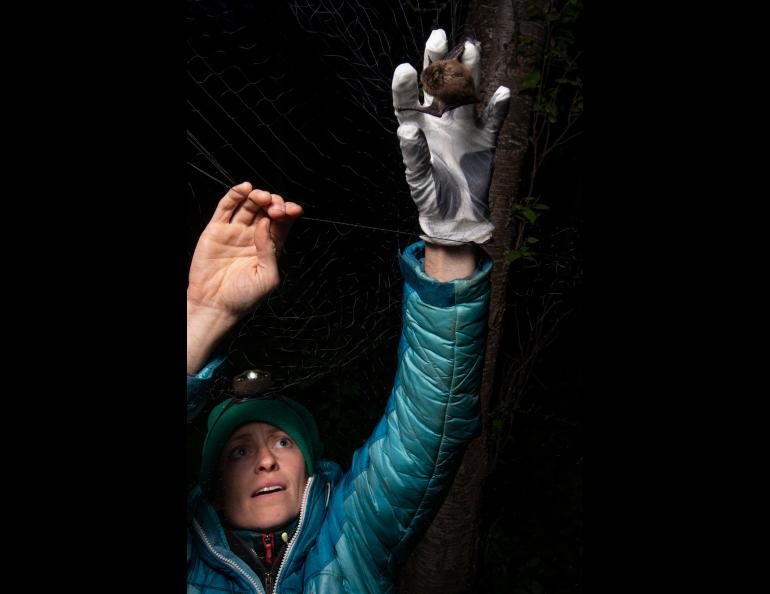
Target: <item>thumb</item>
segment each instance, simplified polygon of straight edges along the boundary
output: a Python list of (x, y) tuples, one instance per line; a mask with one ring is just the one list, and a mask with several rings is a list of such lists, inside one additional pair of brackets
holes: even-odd
[(415, 178), (414, 181), (418, 181), (422, 178), (428, 178), (431, 174), (431, 157), (429, 148), (423, 132), (415, 123), (407, 122), (398, 127), (397, 133), (408, 178)]
[(265, 216), (255, 224), (254, 242), (257, 254), (261, 258), (265, 258), (269, 261), (275, 261), (276, 257), (276, 246), (271, 235), (271, 219), (267, 216)]
[(510, 103), (510, 90), (506, 87), (500, 86), (492, 96), (482, 117), (482, 123), (483, 127), (492, 137), (495, 142), (509, 109)]

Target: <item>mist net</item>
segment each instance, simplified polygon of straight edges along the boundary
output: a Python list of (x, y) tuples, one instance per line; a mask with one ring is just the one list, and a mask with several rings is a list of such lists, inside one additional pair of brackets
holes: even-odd
[[(281, 261), (282, 285), (220, 345), (227, 356), (227, 367), (209, 402), (216, 405), (233, 374), (248, 368), (266, 369), (287, 394), (305, 403), (318, 418), (328, 456), (343, 463), (372, 430), (384, 407), (393, 379), (400, 326), (402, 279), (396, 260), (397, 252), (418, 239), (417, 213), (404, 178), (389, 85), (396, 65), (407, 61), (420, 71), (424, 44), (432, 29), (443, 27), (452, 45), (463, 33), (467, 2), (398, 1), (377, 3), (342, 0), (279, 2), (192, 0), (185, 3), (186, 101), (187, 114), (186, 197), (188, 204), (188, 253), (191, 258), (197, 239), (227, 188), (244, 180), (304, 206), (305, 216), (294, 224)], [(208, 409), (197, 418), (188, 431), (191, 468), (195, 467)]]

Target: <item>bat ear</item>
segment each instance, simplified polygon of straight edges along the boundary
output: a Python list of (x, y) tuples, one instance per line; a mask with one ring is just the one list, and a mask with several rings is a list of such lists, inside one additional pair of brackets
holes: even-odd
[(461, 61), (461, 59), (465, 49), (465, 39), (458, 44), (450, 51), (446, 53), (442, 59), (446, 61), (452, 61), (454, 60)]

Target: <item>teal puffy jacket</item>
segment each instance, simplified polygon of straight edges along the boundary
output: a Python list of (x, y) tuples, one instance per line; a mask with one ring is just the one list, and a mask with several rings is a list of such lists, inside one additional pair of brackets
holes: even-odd
[[(479, 429), (478, 395), (483, 364), (491, 263), (487, 258), (473, 278), (442, 283), (426, 275), (423, 268), (424, 244), (420, 241), (406, 248), (399, 261), (405, 279), (402, 332), (398, 350), (398, 370), (384, 415), (366, 443), (354, 453), (351, 469), (343, 474), (336, 462), (319, 461), (305, 491), (298, 528), (291, 540), (275, 582), (276, 594), (393, 593), (397, 569), (427, 528), (458, 467), (464, 447)], [(196, 486), (189, 498), (191, 525), (188, 531), (188, 593), (266, 592), (254, 571), (230, 550), (217, 515)], [(210, 366), (196, 377), (188, 377), (188, 413), (197, 413), (205, 402), (205, 387), (214, 366)]]

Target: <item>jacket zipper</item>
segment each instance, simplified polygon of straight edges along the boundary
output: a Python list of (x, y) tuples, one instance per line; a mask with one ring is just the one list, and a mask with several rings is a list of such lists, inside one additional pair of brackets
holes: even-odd
[(292, 539), (289, 543), (280, 565), (275, 581), (275, 587), (273, 591), (277, 594), (278, 590), (278, 586), (282, 571), (285, 564), (290, 555), (292, 549), (298, 538), (303, 525), (309, 492), (312, 483), (315, 477), (311, 475), (308, 479), (303, 497), (298, 524)]
[(266, 594), (253, 579), (246, 573), (243, 570), (239, 565), (225, 557), (216, 551), (214, 549), (204, 532), (196, 520), (193, 520), (193, 524), (200, 537), (201, 537), (209, 550), (212, 554), (227, 565), (237, 570), (242, 575), (243, 575), (259, 594)]
[(268, 565), (272, 566), (273, 560), (273, 549), (272, 536), (270, 533), (264, 534), (263, 532), (262, 536), (262, 540), (263, 546), (265, 550), (265, 560)]

